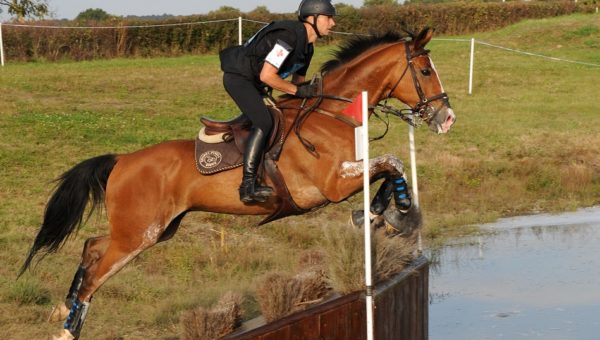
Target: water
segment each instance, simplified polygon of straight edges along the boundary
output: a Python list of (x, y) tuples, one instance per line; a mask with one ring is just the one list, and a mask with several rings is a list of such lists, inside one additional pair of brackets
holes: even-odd
[(559, 215), (540, 215), (503, 219), (495, 223), (482, 226), (492, 234), (459, 239), (430, 255), (434, 263), (431, 268), (429, 323), (430, 339), (450, 340), (489, 339), (600, 339), (600, 206)]

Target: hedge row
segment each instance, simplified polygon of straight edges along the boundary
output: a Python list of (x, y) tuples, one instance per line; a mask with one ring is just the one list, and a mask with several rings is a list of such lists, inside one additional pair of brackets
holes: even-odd
[[(213, 52), (238, 43), (238, 20), (208, 23), (201, 22), (236, 18), (240, 16), (249, 20), (244, 21), (244, 40), (249, 37), (262, 25), (252, 21), (267, 22), (275, 20), (296, 18), (293, 14), (273, 14), (266, 12), (241, 13), (234, 10), (198, 16), (179, 17), (161, 22), (147, 22), (116, 20), (100, 23), (82, 23), (63, 21), (36, 22), (29, 25), (70, 26), (94, 26), (94, 28), (68, 29), (3, 26), (5, 55), (8, 60), (30, 61), (35, 60), (58, 60), (62, 59), (83, 60), (99, 58), (164, 56)], [(339, 5), (336, 30), (341, 32), (374, 33), (389, 31), (399, 31), (405, 28), (416, 30), (425, 26), (435, 27), (437, 34), (463, 34), (497, 29), (525, 19), (557, 16), (580, 12), (590, 12), (594, 10), (594, 5), (566, 1), (562, 2), (453, 3), (423, 4), (363, 7), (358, 9), (347, 5)], [(192, 21), (196, 24), (153, 27), (122, 27), (128, 26), (186, 23)], [(346, 35), (332, 35), (321, 43), (332, 43)], [(98, 26), (119, 26), (119, 28), (103, 28)]]

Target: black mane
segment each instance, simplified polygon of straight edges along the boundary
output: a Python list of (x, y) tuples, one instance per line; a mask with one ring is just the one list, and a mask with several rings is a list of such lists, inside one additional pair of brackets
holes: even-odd
[(404, 40), (406, 37), (396, 33), (388, 32), (382, 35), (368, 36), (356, 36), (342, 43), (340, 49), (332, 53), (334, 59), (327, 61), (321, 67), (321, 73), (326, 73), (348, 62), (372, 47), (388, 43), (398, 42)]

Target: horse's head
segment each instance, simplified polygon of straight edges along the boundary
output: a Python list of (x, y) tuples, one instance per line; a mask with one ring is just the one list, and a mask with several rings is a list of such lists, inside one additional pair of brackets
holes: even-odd
[(388, 96), (396, 98), (408, 105), (419, 118), (426, 122), (431, 130), (437, 133), (448, 133), (456, 118), (432, 61), (425, 47), (433, 35), (433, 29), (426, 28), (417, 35), (412, 36), (412, 42), (405, 41), (401, 57), (405, 62), (397, 68), (400, 74), (396, 74), (397, 80), (389, 79), (392, 81)]
[(417, 35), (411, 34), (411, 40), (391, 32), (378, 36), (359, 36), (348, 40), (334, 54), (335, 58), (324, 63), (321, 68), (324, 79), (324, 93), (331, 94), (323, 97), (334, 100), (328, 104), (338, 109), (343, 105), (339, 100), (354, 98), (359, 90), (367, 90), (372, 105), (389, 98), (396, 98), (410, 107), (410, 115), (405, 114), (406, 110), (398, 110), (385, 105), (386, 112), (395, 114), (412, 123), (426, 122), (432, 131), (439, 133), (448, 133), (456, 118), (429, 54), (425, 47), (432, 37), (433, 29), (426, 28)]

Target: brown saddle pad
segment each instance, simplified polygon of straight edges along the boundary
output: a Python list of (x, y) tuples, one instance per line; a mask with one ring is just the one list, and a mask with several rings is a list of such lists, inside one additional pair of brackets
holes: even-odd
[(196, 137), (195, 144), (195, 152), (196, 166), (199, 172), (205, 175), (208, 175), (235, 168), (242, 165), (243, 161), (243, 155), (236, 145), (234, 140), (218, 143), (208, 143), (204, 142), (198, 137)]
[[(250, 133), (251, 125), (244, 123), (244, 116), (239, 116), (228, 122), (217, 122), (204, 118), (201, 120), (205, 127), (201, 132), (205, 130), (207, 134), (222, 133), (223, 137), (221, 142), (206, 142), (200, 139), (200, 133), (195, 140), (195, 154), (196, 166), (200, 174), (209, 175), (239, 167), (243, 164), (243, 155), (247, 138)], [(273, 130), (269, 139), (269, 146), (267, 149), (271, 148), (282, 139), (277, 137), (283, 134), (282, 114), (280, 110), (273, 106), (268, 107), (272, 115), (274, 124)]]

